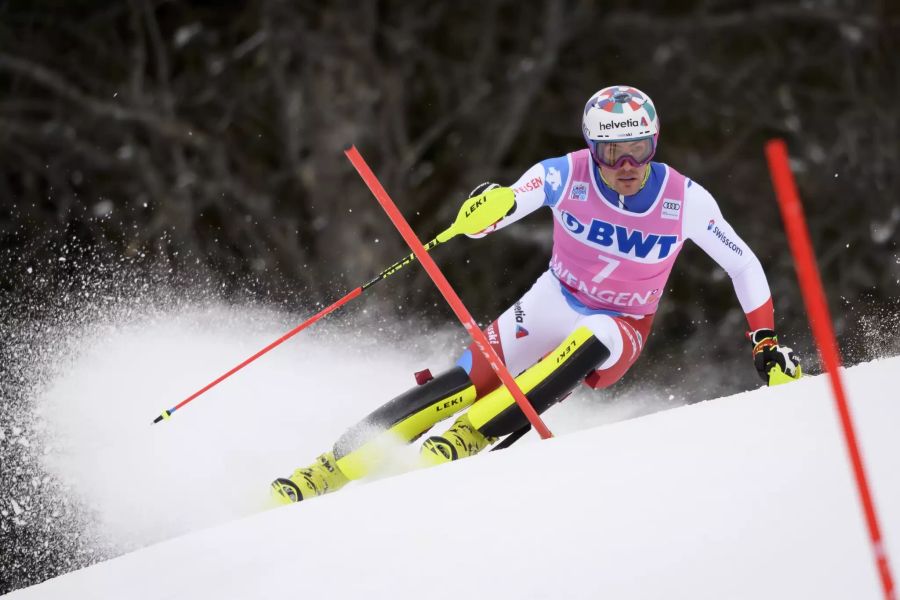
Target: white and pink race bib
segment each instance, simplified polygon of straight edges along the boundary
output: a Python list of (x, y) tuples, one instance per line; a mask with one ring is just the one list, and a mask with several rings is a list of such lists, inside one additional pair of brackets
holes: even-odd
[(570, 173), (566, 188), (560, 200), (554, 207), (554, 243), (550, 269), (578, 300), (590, 308), (640, 315), (655, 313), (676, 257), (683, 245), (682, 220), (686, 178), (668, 165), (659, 196), (645, 213), (633, 213), (612, 205), (603, 198), (592, 175), (592, 161), (588, 149), (568, 154)]

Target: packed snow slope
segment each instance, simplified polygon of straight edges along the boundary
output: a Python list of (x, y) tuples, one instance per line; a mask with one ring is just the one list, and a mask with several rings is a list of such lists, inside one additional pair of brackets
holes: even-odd
[[(570, 433), (540, 443), (532, 442), (433, 469), (410, 472), (366, 484), (352, 484), (337, 494), (263, 512), (172, 539), (11, 594), (11, 600), (38, 598), (143, 598), (164, 599), (297, 597), (312, 598), (731, 598), (881, 598), (881, 594), (860, 505), (826, 378), (822, 375), (777, 388), (762, 389)], [(845, 371), (857, 428), (895, 575), (900, 571), (900, 425), (899, 357), (860, 365)], [(188, 499), (172, 496), (166, 508), (176, 515), (182, 502), (204, 504), (213, 512), (230, 487), (227, 478), (216, 485), (197, 485)], [(174, 418), (158, 435), (186, 426)], [(125, 479), (141, 479), (133, 471)]]

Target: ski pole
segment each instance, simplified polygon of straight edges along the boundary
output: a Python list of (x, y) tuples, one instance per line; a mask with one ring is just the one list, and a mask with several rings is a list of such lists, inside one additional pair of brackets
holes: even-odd
[[(470, 199), (460, 210), (453, 224), (428, 243), (425, 250), (429, 251), (461, 234), (473, 234), (482, 231), (506, 215), (514, 205), (514, 192), (509, 188), (498, 188)], [(173, 413), (232, 375), (333, 311), (361, 295), (364, 291), (378, 282), (388, 277), (415, 260), (415, 254), (411, 253), (384, 270), (371, 280), (347, 293), (344, 297), (320, 311), (299, 325), (189, 396), (173, 407), (164, 411), (153, 420), (153, 424), (169, 419)]]
[(508, 448), (530, 431), (532, 427), (530, 423), (529, 423), (510, 434), (503, 440), (490, 450), (491, 452)]

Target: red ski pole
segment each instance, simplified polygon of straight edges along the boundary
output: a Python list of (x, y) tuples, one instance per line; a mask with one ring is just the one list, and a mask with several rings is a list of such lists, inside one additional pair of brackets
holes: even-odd
[(257, 359), (325, 316), (363, 293), (364, 288), (383, 278), (380, 276), (364, 286), (357, 287), (339, 300), (316, 314), (239, 364), (189, 396), (173, 407), (164, 411), (153, 420), (154, 424), (167, 419), (176, 411)]
[[(415, 253), (411, 253), (384, 270), (371, 280), (348, 293), (338, 301), (320, 311), (299, 325), (186, 398), (173, 407), (164, 411), (153, 420), (154, 424), (170, 418), (172, 414), (207, 391), (330, 313), (359, 296), (369, 287), (393, 274), (416, 259)], [(428, 251), (460, 234), (476, 233), (486, 228), (501, 218), (513, 207), (514, 195), (511, 190), (495, 190), (491, 193), (473, 199), (473, 203), (478, 200), (478, 210), (461, 209), (454, 223), (427, 244), (424, 249)]]

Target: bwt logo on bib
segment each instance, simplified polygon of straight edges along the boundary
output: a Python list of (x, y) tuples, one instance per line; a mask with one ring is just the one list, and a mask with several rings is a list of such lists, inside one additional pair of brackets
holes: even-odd
[(563, 226), (575, 237), (584, 242), (612, 250), (624, 256), (629, 256), (641, 259), (662, 260), (670, 255), (678, 240), (678, 236), (672, 235), (647, 234), (641, 230), (635, 229), (630, 230), (620, 225), (616, 225), (594, 218), (588, 226), (582, 223), (569, 212), (561, 212)]

